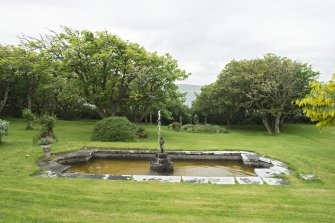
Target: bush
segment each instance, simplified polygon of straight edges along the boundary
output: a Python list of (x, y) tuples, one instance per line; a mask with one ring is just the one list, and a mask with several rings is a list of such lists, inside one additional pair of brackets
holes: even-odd
[(217, 125), (212, 125), (208, 124), (204, 125), (195, 125), (187, 124), (189, 125), (184, 125), (182, 128), (184, 131), (192, 133), (228, 133), (228, 131), (223, 127), (221, 127)]
[(187, 125), (183, 125), (182, 128), (183, 131), (187, 131), (189, 128), (193, 128), (194, 125), (192, 124), (185, 124)]
[(32, 124), (36, 118), (35, 114), (29, 109), (26, 109), (22, 110), (22, 117), (27, 121), (27, 125), (26, 130), (31, 130), (33, 129)]
[(182, 126), (181, 125), (179, 122), (175, 122), (171, 123), (168, 127), (168, 129), (170, 129), (176, 131), (180, 131)]
[(3, 136), (7, 136), (8, 134), (9, 122), (4, 120), (1, 120), (0, 118), (0, 143), (2, 142), (2, 138)]
[(138, 138), (147, 138), (148, 136), (148, 134), (144, 131), (146, 130), (142, 127), (138, 127), (137, 130), (136, 134)]
[(114, 142), (119, 141), (124, 142), (131, 141), (135, 141), (136, 137), (137, 129), (136, 125), (132, 123), (125, 117), (110, 117), (101, 120), (96, 123), (93, 129), (93, 131), (91, 139), (95, 141), (110, 142)]
[(57, 138), (56, 137), (54, 133), (53, 128), (54, 127), (56, 122), (56, 118), (54, 116), (44, 115), (38, 119), (41, 125), (41, 128), (39, 134), (34, 138), (34, 142), (35, 142), (42, 145), (43, 143), (50, 142), (50, 144), (55, 142)]
[(39, 120), (42, 126), (44, 126), (48, 128), (52, 128), (54, 127), (56, 122), (56, 118), (54, 116), (44, 115), (43, 116), (39, 118)]

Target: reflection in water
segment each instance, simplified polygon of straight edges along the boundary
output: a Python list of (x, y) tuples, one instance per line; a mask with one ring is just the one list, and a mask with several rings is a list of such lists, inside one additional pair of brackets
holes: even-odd
[[(237, 161), (196, 161), (178, 160), (174, 161), (174, 173), (164, 174), (162, 175), (177, 176), (208, 176), (212, 177), (235, 176), (250, 176), (255, 175), (252, 167), (248, 167), (244, 166), (241, 162)], [(159, 175), (154, 172), (150, 172), (150, 165), (148, 160), (117, 160), (99, 159), (95, 159), (85, 163), (72, 165), (70, 171), (74, 172), (91, 173), (105, 174), (122, 175)]]

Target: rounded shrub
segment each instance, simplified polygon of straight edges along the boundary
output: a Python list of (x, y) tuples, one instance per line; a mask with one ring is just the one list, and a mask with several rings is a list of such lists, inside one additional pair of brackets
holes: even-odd
[(227, 132), (226, 128), (216, 125), (204, 124), (206, 125), (195, 125), (187, 124), (189, 125), (185, 125), (181, 128), (185, 131), (191, 133), (228, 133), (228, 130)]
[(143, 127), (138, 127), (137, 130), (136, 134), (138, 138), (148, 138), (148, 135)]
[(171, 123), (168, 127), (168, 129), (170, 129), (176, 131), (180, 131), (182, 126), (181, 125), (179, 122), (175, 122)]
[(131, 123), (126, 117), (110, 117), (101, 120), (96, 123), (93, 129), (93, 131), (91, 139), (95, 141), (110, 142), (114, 142), (118, 141), (120, 142), (135, 141), (136, 137), (137, 130), (138, 130), (135, 124)]
[(36, 118), (36, 115), (29, 109), (26, 109), (22, 110), (22, 117), (27, 121), (27, 125), (26, 130), (31, 130), (33, 129), (32, 125)]

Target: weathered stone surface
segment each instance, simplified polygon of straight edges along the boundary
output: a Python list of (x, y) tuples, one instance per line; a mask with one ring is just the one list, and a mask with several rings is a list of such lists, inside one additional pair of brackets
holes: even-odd
[(291, 174), (291, 171), (284, 167), (278, 166), (274, 166), (269, 168), (278, 174)]
[(60, 173), (64, 172), (70, 168), (72, 166), (67, 165), (63, 165), (56, 162), (50, 161), (52, 162), (42, 161), (38, 163), (38, 165), (49, 171), (53, 172), (57, 172)]
[(134, 175), (133, 178), (133, 180), (138, 181), (151, 181), (168, 182), (181, 182), (181, 177), (179, 176), (159, 176), (143, 175)]
[(132, 176), (130, 175), (109, 175), (108, 173), (108, 177), (107, 175), (106, 180), (131, 180), (132, 178)]
[(273, 177), (277, 175), (277, 171), (276, 173), (274, 170), (267, 168), (255, 168), (254, 171), (255, 172), (257, 176), (262, 177)]
[(302, 179), (307, 181), (316, 180), (317, 178), (318, 177), (314, 174), (299, 174)]
[(54, 172), (50, 171), (43, 171), (45, 172), (40, 172), (33, 175), (35, 176), (42, 177), (46, 177), (55, 178), (59, 177), (59, 173)]
[(269, 158), (267, 158), (263, 156), (264, 157), (260, 157), (259, 160), (260, 161), (271, 164), (271, 163), (273, 160)]
[(182, 176), (182, 180), (183, 182), (192, 183), (207, 183), (209, 182), (208, 177), (200, 177), (186, 176)]
[(208, 177), (210, 183), (213, 184), (235, 184), (235, 178), (233, 177)]
[(272, 165), (282, 167), (287, 169), (288, 167), (288, 165), (280, 161), (276, 160), (271, 160), (271, 163)]
[(236, 181), (240, 184), (263, 184), (263, 182), (261, 178), (259, 177), (235, 177)]
[(288, 180), (280, 178), (273, 178), (263, 177), (262, 179), (266, 184), (271, 185), (286, 185), (288, 184)]
[(260, 156), (259, 154), (249, 153), (242, 153), (241, 155), (243, 163), (246, 165), (255, 165), (259, 164), (258, 160)]
[(104, 174), (95, 174), (79, 173), (63, 173), (59, 175), (61, 176), (59, 177), (66, 178), (79, 178), (96, 179), (103, 179), (107, 176)]
[(173, 161), (172, 163), (169, 157), (168, 159), (168, 154), (166, 153), (158, 153), (157, 152), (156, 157), (153, 161), (150, 162), (150, 170), (160, 174), (161, 173), (169, 173), (173, 172)]

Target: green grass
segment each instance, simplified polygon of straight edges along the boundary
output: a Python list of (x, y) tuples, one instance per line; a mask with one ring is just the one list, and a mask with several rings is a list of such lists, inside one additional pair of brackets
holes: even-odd
[[(42, 157), (42, 150), (37, 146), (32, 144), (32, 139), (37, 131), (25, 131), (26, 124), (21, 120), (10, 119), (10, 136), (4, 137), (0, 149), (0, 222), (190, 222), (335, 222), (335, 128), (330, 128), (321, 133), (312, 125), (286, 125), (283, 134), (279, 136), (267, 136), (262, 128), (252, 126), (248, 127), (230, 129), (228, 134), (200, 134), (169, 131), (163, 126), (162, 132), (167, 150), (252, 150), (288, 163), (296, 173), (288, 177), (291, 185), (285, 186), (251, 185), (222, 185), (120, 181), (112, 181), (81, 179), (60, 179), (32, 177), (31, 174), (39, 170), (35, 163)], [(53, 145), (53, 152), (57, 153), (79, 149), (84, 146), (95, 147), (128, 148), (158, 148), (156, 128), (152, 126), (144, 126), (150, 134), (149, 138), (132, 143), (104, 143), (88, 141), (94, 121), (58, 121), (55, 129), (59, 142)], [(297, 177), (297, 173), (313, 173), (319, 176), (320, 180), (313, 182), (304, 182)]]

